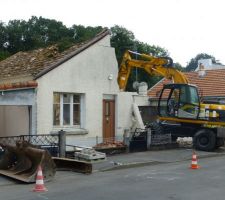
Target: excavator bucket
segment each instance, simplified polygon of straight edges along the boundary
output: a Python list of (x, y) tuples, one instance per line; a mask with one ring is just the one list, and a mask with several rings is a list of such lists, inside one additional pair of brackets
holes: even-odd
[(34, 181), (35, 183), (38, 166), (42, 167), (43, 176), (45, 181), (47, 181), (51, 180), (54, 176), (56, 171), (56, 167), (54, 162), (51, 157), (47, 150), (39, 149), (33, 145), (32, 145), (26, 141), (17, 141), (16, 146), (4, 144), (0, 144), (0, 146), (4, 149), (4, 153), (1, 160), (0, 161), (0, 174), (20, 181), (28, 183), (33, 183)]
[(92, 164), (89, 162), (84, 161), (80, 160), (71, 159), (67, 158), (63, 158), (53, 157), (53, 159), (56, 165), (58, 171), (59, 170), (73, 171), (75, 172), (87, 174), (91, 174), (92, 172)]

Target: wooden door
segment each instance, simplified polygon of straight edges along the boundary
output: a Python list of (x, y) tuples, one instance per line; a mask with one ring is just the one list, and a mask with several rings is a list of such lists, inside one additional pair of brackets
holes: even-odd
[(115, 101), (113, 100), (103, 100), (103, 137), (104, 141), (112, 140), (113, 141), (115, 137)]

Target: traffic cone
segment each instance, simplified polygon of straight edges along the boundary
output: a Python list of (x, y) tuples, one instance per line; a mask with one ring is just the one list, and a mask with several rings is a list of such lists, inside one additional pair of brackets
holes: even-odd
[(42, 170), (41, 166), (39, 166), (38, 169), (36, 179), (36, 184), (34, 189), (32, 190), (35, 192), (44, 192), (49, 191), (45, 188), (44, 184)]
[(197, 163), (197, 156), (195, 152), (193, 152), (191, 165), (190, 168), (193, 169), (199, 169), (200, 168), (198, 164)]

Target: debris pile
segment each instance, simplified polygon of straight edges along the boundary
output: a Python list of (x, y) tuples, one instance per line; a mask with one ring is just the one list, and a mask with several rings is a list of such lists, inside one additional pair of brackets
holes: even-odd
[(119, 141), (109, 141), (111, 142), (107, 141), (106, 142), (100, 143), (94, 146), (95, 149), (99, 149), (103, 148), (101, 149), (110, 148), (115, 148), (126, 147), (126, 146), (123, 142)]
[(188, 137), (180, 138), (180, 136), (177, 140), (177, 144), (178, 143), (180, 147), (190, 147), (191, 148), (193, 143), (191, 142), (193, 142), (191, 137)]
[(126, 151), (127, 147), (123, 142), (119, 141), (105, 141), (103, 142), (98, 144), (93, 147), (96, 150), (100, 152), (106, 153), (107, 155), (111, 154), (115, 154), (122, 153)]

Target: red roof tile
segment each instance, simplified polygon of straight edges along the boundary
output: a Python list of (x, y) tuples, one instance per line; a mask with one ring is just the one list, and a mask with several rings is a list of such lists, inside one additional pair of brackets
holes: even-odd
[[(194, 85), (198, 86), (200, 93), (201, 96), (208, 97), (212, 97), (225, 96), (225, 69), (217, 69), (215, 70), (206, 70), (206, 75), (203, 77), (199, 77), (198, 72), (190, 72), (184, 73), (187, 77), (189, 81), (189, 83)], [(164, 84), (167, 84), (172, 82), (169, 80), (163, 79), (151, 88), (148, 93), (151, 98), (157, 98), (157, 94), (159, 94), (159, 91), (162, 89)]]
[(8, 90), (12, 90), (26, 88), (35, 88), (39, 85), (38, 84), (36, 81), (27, 81), (23, 82), (19, 82), (11, 83), (0, 84), (0, 91)]

